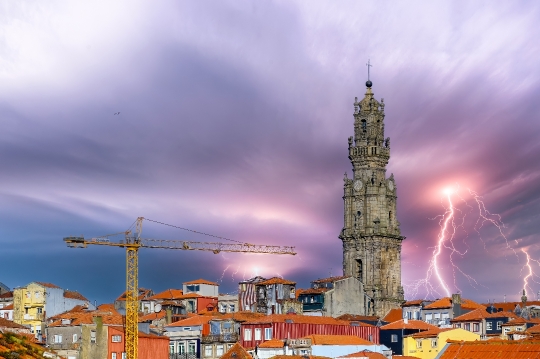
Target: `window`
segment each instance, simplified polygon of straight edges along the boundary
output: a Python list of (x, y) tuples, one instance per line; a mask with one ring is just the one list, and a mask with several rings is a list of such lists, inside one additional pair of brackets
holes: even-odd
[(431, 321), (432, 319), (432, 314), (430, 313), (431, 314), (426, 314), (426, 321)]
[(461, 323), (455, 323), (454, 326), (454, 328), (461, 328)]
[(226, 304), (220, 304), (220, 311), (221, 313), (225, 313), (226, 311)]
[(183, 327), (183, 330), (186, 331), (191, 331), (191, 327)]
[(122, 352), (122, 359), (126, 359), (126, 353), (124, 352)]
[(465, 323), (464, 325), (464, 329), (468, 331), (470, 331), (471, 327), (470, 329), (470, 323)]
[(179, 343), (178, 346), (178, 353), (183, 354), (185, 353), (185, 344), (183, 343)]
[(491, 332), (492, 328), (492, 322), (487, 322), (486, 325), (486, 330), (490, 330)]
[(391, 342), (394, 343), (398, 342), (398, 338), (397, 334), (392, 334), (391, 337)]
[(77, 334), (73, 334), (72, 338), (72, 342), (75, 343), (76, 343), (78, 339), (78, 335)]
[(44, 313), (43, 312), (43, 308), (42, 307), (38, 307), (37, 309), (37, 313), (40, 314)]
[(436, 348), (437, 346), (437, 339), (433, 339), (432, 341), (431, 339), (431, 346), (432, 348)]
[(62, 343), (62, 335), (54, 335), (54, 343)]
[(262, 334), (261, 336), (262, 331), (261, 328), (256, 328), (255, 331), (255, 340), (258, 341), (256, 340), (261, 340), (262, 338)]
[(423, 348), (422, 347), (422, 341), (420, 340), (416, 340), (416, 345), (417, 349)]
[(116, 343), (120, 343), (122, 339), (121, 335), (113, 335), (112, 338), (112, 342)]
[(117, 353), (113, 353), (115, 352), (111, 353), (111, 359), (117, 359)]
[(272, 328), (265, 328), (265, 340), (271, 340), (272, 338)]
[(412, 319), (412, 312), (407, 312), (407, 319)]
[(194, 342), (189, 342), (188, 345), (188, 354), (196, 354), (196, 343)]
[(440, 319), (441, 317), (441, 313), (435, 313), (434, 316), (435, 319)]
[(205, 357), (211, 357), (213, 353), (213, 349), (211, 345), (207, 345), (206, 344), (204, 353)]
[(251, 329), (244, 329), (244, 341), (248, 341), (252, 340), (252, 333)]
[(169, 351), (170, 354), (174, 354), (175, 352), (175, 344), (176, 343), (172, 342), (169, 347), (170, 348)]
[(229, 308), (230, 312), (235, 312), (235, 304), (229, 304)]
[(196, 292), (200, 290), (200, 289), (199, 285), (187, 285), (186, 288), (188, 292)]
[(224, 352), (224, 345), (217, 345), (216, 348), (216, 356), (220, 357), (223, 356)]
[(90, 342), (92, 343), (96, 343), (96, 333), (95, 331), (91, 331)]
[(497, 330), (501, 330), (502, 322), (503, 321), (497, 321)]
[(473, 332), (479, 332), (480, 328), (479, 330), (479, 323), (473, 323)]

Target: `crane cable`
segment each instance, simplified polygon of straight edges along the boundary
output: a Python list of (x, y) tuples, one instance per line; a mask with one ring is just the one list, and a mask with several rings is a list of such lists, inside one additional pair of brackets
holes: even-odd
[(146, 218), (144, 218), (145, 220), (159, 224), (179, 229), (184, 230), (191, 232), (208, 236), (237, 243), (244, 244), (246, 243), (240, 241), (234, 240), (227, 238), (214, 235), (189, 229), (161, 222), (153, 220)]

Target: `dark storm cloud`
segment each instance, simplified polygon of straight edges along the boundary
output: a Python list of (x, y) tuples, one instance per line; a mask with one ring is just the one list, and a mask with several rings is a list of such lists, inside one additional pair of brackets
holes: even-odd
[[(0, 105), (3, 130), (0, 134), (2, 242), (10, 246), (5, 265), (16, 266), (24, 254), (30, 263), (40, 263), (40, 250), (47, 252), (48, 271), (38, 272), (33, 264), (1, 281), (14, 287), (38, 279), (79, 290), (98, 301), (111, 301), (123, 288), (123, 252), (108, 247), (73, 251), (63, 247), (62, 236), (82, 233), (92, 236), (125, 230), (138, 215), (242, 241), (298, 246), (297, 257), (267, 257), (250, 255), (141, 251), (141, 284), (157, 290), (181, 286), (182, 281), (203, 277), (223, 283), (223, 291), (234, 291), (238, 279), (252, 274), (287, 276), (306, 286), (311, 279), (339, 273), (341, 268), (342, 186), (343, 171), (352, 174), (347, 157), (347, 137), (352, 135), (352, 105), (354, 96), (363, 97), (365, 62), (371, 56), (375, 96), (386, 98), (386, 135), (392, 138), (392, 153), (388, 173), (394, 172), (398, 186), (398, 213), (404, 236), (404, 283), (421, 278), (427, 264), (426, 248), (434, 245), (439, 225), (431, 219), (442, 213), (440, 189), (458, 182), (482, 195), (493, 212), (502, 214), (510, 240), (520, 239), (519, 246), (533, 245), (538, 221), (538, 169), (534, 162), (537, 157), (539, 73), (531, 59), (538, 55), (537, 34), (532, 26), (539, 9), (528, 5), (478, 7), (463, 3), (442, 6), (344, 3), (337, 7), (331, 3), (259, 2), (160, 2), (153, 5), (117, 3), (91, 32), (96, 9), (53, 5), (44, 13), (60, 12), (78, 21), (58, 15), (58, 25), (50, 25), (35, 14), (20, 13), (24, 31), (9, 30), (3, 59), (15, 59), (5, 64), (1, 73), (7, 84)], [(474, 247), (474, 257), (464, 255), (462, 265), (488, 286), (490, 295), (499, 297), (519, 274), (520, 263), (509, 264), (500, 286), (494, 285), (477, 258), (500, 260), (501, 253), (489, 254)], [(149, 224), (144, 226), (145, 236), (202, 240), (210, 239)], [(96, 276), (79, 281), (69, 273), (80, 264), (94, 269)], [(488, 231), (490, 244), (505, 247), (501, 238)], [(38, 44), (37, 31), (43, 29), (41, 38), (54, 52)], [(462, 290), (469, 288), (462, 276), (457, 279)], [(106, 287), (96, 278), (111, 277)], [(12, 45), (19, 35), (23, 48)], [(36, 242), (35, 250), (24, 244)], [(512, 65), (521, 56), (520, 66)]]

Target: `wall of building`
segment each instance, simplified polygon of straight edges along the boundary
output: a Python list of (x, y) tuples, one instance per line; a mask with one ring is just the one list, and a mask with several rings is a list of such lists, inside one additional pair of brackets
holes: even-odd
[(325, 316), (337, 317), (344, 314), (353, 314), (364, 315), (364, 302), (363, 285), (359, 280), (353, 277), (350, 277), (334, 282), (334, 288), (326, 292), (324, 300), (325, 308)]
[[(81, 349), (79, 359), (111, 359), (107, 357), (108, 355), (108, 326), (103, 326), (97, 317), (96, 320), (97, 324), (87, 325), (82, 325), (82, 336)], [(91, 341), (93, 331), (95, 334), (95, 342)]]
[[(471, 341), (480, 340), (480, 335), (469, 332), (459, 328), (443, 332), (442, 332), (435, 338), (416, 339), (411, 337), (405, 337), (403, 340), (403, 355), (408, 356), (413, 356), (422, 359), (433, 359), (442, 351), (448, 340)], [(422, 344), (418, 347), (417, 343)]]
[[(191, 293), (195, 293), (203, 296), (218, 297), (219, 293), (219, 286), (204, 284), (183, 284), (183, 293), (186, 294)], [(188, 286), (192, 286), (190, 285), (195, 285), (199, 286), (199, 290), (197, 291), (188, 290)]]

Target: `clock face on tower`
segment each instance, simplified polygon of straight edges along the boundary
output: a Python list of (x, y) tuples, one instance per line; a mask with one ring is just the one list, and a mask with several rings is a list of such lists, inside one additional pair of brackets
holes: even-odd
[(362, 188), (363, 184), (361, 180), (357, 180), (354, 182), (354, 186), (353, 186), (355, 191), (360, 191)]

